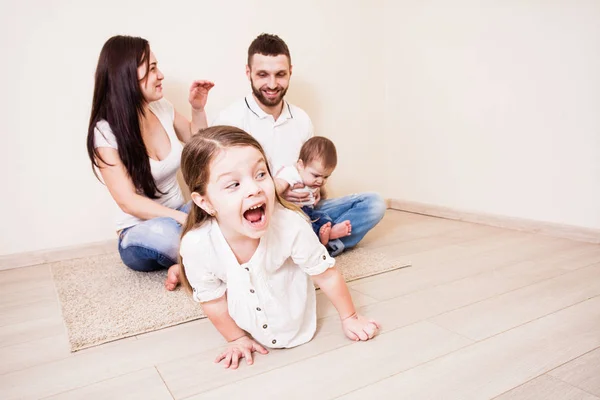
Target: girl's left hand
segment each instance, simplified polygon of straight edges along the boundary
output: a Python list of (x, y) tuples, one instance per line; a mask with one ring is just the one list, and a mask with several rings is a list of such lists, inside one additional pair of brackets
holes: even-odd
[(369, 320), (362, 316), (355, 313), (355, 314), (344, 319), (342, 323), (343, 330), (346, 336), (352, 340), (357, 341), (365, 341), (374, 337), (377, 333), (380, 327), (378, 323), (373, 320)]
[(202, 80), (198, 80), (193, 82), (190, 88), (189, 98), (189, 102), (194, 110), (203, 111), (207, 101), (209, 91), (214, 87), (214, 83), (210, 81)]

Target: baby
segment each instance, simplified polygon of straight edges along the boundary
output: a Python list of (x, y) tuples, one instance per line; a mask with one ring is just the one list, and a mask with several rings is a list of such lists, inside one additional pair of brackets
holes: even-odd
[(334, 224), (332, 219), (325, 212), (320, 211), (317, 207), (320, 200), (321, 190), (337, 165), (337, 154), (335, 146), (332, 141), (324, 137), (316, 136), (305, 142), (301, 149), (298, 161), (295, 166), (284, 167), (278, 172), (276, 177), (286, 182), (286, 186), (281, 189), (285, 190), (298, 184), (303, 184), (304, 187), (292, 189), (296, 192), (309, 192), (309, 199), (300, 204), (304, 213), (310, 218), (314, 232), (318, 235), (321, 243), (326, 246), (329, 241), (351, 235), (351, 224), (349, 220)]

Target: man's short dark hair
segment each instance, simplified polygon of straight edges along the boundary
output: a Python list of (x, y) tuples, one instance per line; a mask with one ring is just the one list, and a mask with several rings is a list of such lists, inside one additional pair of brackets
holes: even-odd
[(287, 45), (280, 37), (276, 35), (263, 33), (254, 39), (248, 49), (248, 56), (247, 65), (251, 67), (252, 56), (255, 54), (259, 54), (268, 56), (286, 55), (291, 66), (291, 56)]

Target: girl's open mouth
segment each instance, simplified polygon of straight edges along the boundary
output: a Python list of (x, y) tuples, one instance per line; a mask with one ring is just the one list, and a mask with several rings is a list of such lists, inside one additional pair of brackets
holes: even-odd
[(258, 229), (260, 229), (264, 227), (266, 223), (265, 210), (265, 204), (261, 203), (246, 210), (243, 214), (244, 219), (248, 222), (251, 227)]

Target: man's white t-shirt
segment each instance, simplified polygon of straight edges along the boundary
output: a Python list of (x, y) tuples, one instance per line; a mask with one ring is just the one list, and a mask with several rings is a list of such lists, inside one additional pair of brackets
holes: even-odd
[[(162, 205), (173, 209), (177, 209), (183, 205), (185, 201), (177, 180), (177, 172), (180, 166), (181, 156), (183, 147), (176, 135), (173, 124), (175, 113), (173, 106), (165, 98), (149, 104), (150, 110), (156, 115), (167, 134), (170, 140), (171, 150), (169, 154), (165, 159), (158, 161), (150, 158), (151, 174), (155, 181), (157, 187), (163, 194), (158, 198), (153, 200)], [(115, 136), (106, 120), (102, 120), (97, 123), (94, 131), (95, 137), (95, 148), (104, 147), (118, 149), (117, 141)], [(129, 227), (133, 226), (143, 221), (135, 216), (125, 213), (119, 208), (117, 212), (116, 221), (117, 231)]]
[(284, 101), (282, 113), (276, 121), (271, 115), (266, 113), (260, 108), (252, 93), (221, 112), (211, 125), (228, 125), (237, 127), (252, 135), (261, 145), (266, 153), (272, 174), (276, 175), (282, 167), (294, 165), (298, 159), (300, 150), (303, 144), (314, 135), (313, 125), (308, 115), (301, 109)]
[(277, 205), (273, 213), (268, 230), (260, 240), (259, 246), (249, 261), (240, 265), (221, 231), (217, 221), (212, 219), (201, 226), (186, 233), (181, 242), (180, 252), (187, 278), (193, 290), (194, 301), (205, 302), (217, 299), (227, 293), (228, 312), (238, 326), (249, 333), (261, 344), (276, 348), (293, 347), (307, 342), (314, 336), (317, 321), (315, 288), (309, 275), (319, 275), (335, 265), (335, 261), (321, 243), (304, 217), (298, 213)]

